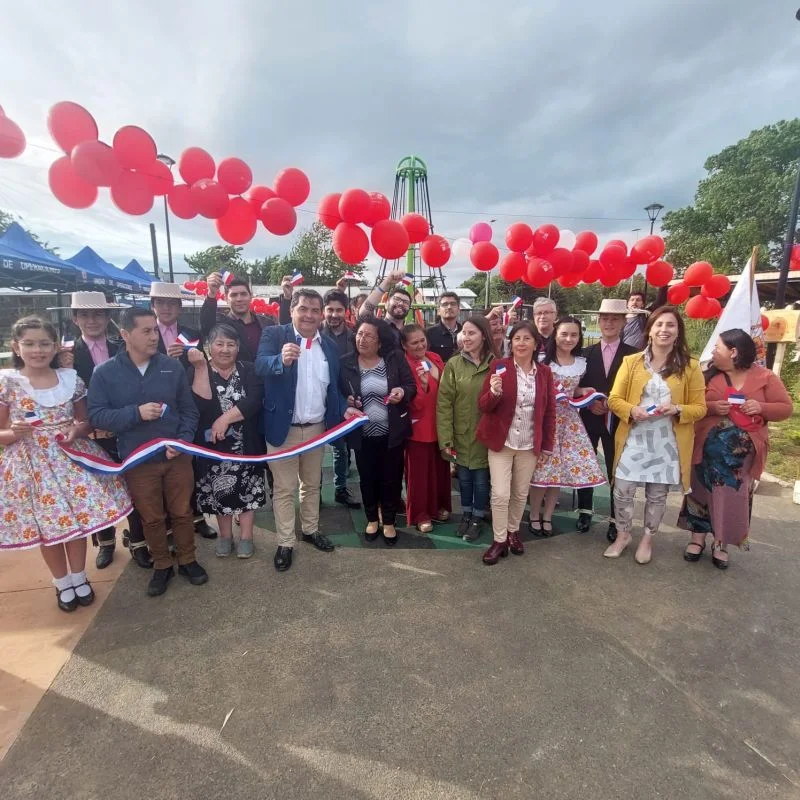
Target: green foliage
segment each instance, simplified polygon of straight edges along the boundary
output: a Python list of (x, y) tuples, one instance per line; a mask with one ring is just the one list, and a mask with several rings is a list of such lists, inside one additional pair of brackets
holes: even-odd
[[(22, 224), (20, 220), (16, 218), (13, 214), (0, 210), (0, 236), (4, 235), (9, 226), (15, 221)], [(37, 243), (50, 253), (57, 256), (58, 255), (57, 248), (51, 247), (48, 242), (43, 242), (37, 235), (23, 225), (22, 226), (31, 237)]]
[(720, 272), (739, 273), (756, 245), (760, 248), (758, 268), (762, 271), (777, 269), (787, 222), (787, 213), (800, 158), (800, 118), (776, 123), (754, 131), (750, 135), (707, 159), (704, 166), (708, 174), (698, 185), (694, 205), (665, 213), (662, 224), (667, 247), (667, 257), (680, 272), (695, 260), (707, 260)]

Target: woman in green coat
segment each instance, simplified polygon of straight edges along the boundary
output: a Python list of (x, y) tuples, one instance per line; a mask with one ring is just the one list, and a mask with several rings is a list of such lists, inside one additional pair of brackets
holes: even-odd
[(479, 539), (489, 500), (489, 475), (487, 449), (475, 437), (480, 417), (478, 397), (491, 362), (496, 355), (489, 325), (484, 317), (472, 316), (464, 322), (460, 335), (464, 348), (447, 361), (440, 383), (437, 407), (437, 432), (440, 449), (444, 458), (456, 464), (461, 497), (462, 517), (456, 533), (467, 542)]

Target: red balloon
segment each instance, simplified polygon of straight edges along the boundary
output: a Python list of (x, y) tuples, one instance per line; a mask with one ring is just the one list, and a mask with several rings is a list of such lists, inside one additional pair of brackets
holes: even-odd
[(24, 152), (26, 145), (26, 140), (23, 132), (17, 124), (4, 115), (0, 115), (0, 157), (5, 158), (16, 158)]
[(443, 237), (438, 235), (432, 234), (425, 239), (421, 244), (420, 249), (420, 259), (427, 265), (433, 268), (441, 268), (449, 261), (451, 253), (449, 242)]
[(183, 284), (183, 288), (184, 288), (188, 291), (194, 291), (196, 284), (194, 281), (185, 281)]
[(532, 257), (527, 261), (526, 282), (535, 288), (545, 288), (554, 277), (554, 271), (552, 265), (547, 261), (539, 257)]
[(204, 179), (213, 179), (216, 171), (216, 166), (213, 159), (210, 154), (203, 149), (198, 147), (190, 147), (183, 151), (178, 160), (178, 167), (179, 173), (187, 185), (193, 185), (198, 181)]
[(693, 319), (703, 319), (707, 318), (708, 304), (711, 301), (701, 295), (695, 295), (688, 300), (685, 309), (686, 316)]
[(333, 250), (342, 262), (352, 265), (358, 265), (365, 259), (369, 252), (369, 240), (364, 230), (357, 225), (351, 223), (341, 222), (333, 233), (332, 242)]
[(683, 281), (689, 286), (702, 286), (713, 274), (713, 268), (710, 263), (703, 261), (698, 261), (690, 265), (687, 269), (683, 277)]
[(707, 298), (706, 313), (705, 319), (712, 319), (718, 317), (722, 311), (722, 306), (718, 299), (714, 298)]
[(250, 189), (246, 198), (251, 205), (258, 216), (263, 205), (267, 200), (277, 196), (271, 188), (262, 185), (258, 185), (250, 188)]
[(400, 222), (393, 220), (381, 220), (372, 227), (371, 239), (372, 247), (378, 255), (387, 260), (399, 259), (408, 252), (410, 241), (409, 234), (406, 227)]
[(630, 257), (634, 260), (637, 265), (642, 264), (646, 264), (661, 258), (664, 253), (665, 248), (663, 239), (659, 236), (654, 235), (647, 236), (639, 240), (632, 246)]
[(626, 280), (632, 277), (636, 271), (638, 267), (635, 261), (628, 255), (623, 261), (621, 266), (613, 270), (616, 274), (619, 280)]
[(297, 222), (297, 216), (294, 207), (285, 200), (279, 197), (275, 197), (267, 200), (263, 205), (259, 215), (262, 223), (267, 230), (276, 235), (287, 235), (293, 231)]
[(590, 231), (586, 231), (579, 233), (576, 237), (576, 242), (573, 251), (582, 251), (591, 256), (595, 251), (598, 245), (598, 238), (596, 234)]
[(201, 286), (198, 284), (195, 289), (195, 294), (198, 296), (206, 296), (208, 293), (208, 289), (207, 285)]
[(156, 160), (157, 150), (155, 142), (149, 134), (141, 128), (136, 126), (124, 126), (115, 133), (112, 144), (114, 152), (121, 166), (126, 169), (140, 169), (148, 166)]
[(800, 244), (795, 244), (792, 248), (790, 260), (795, 269), (797, 265), (800, 264)]
[(603, 268), (599, 261), (592, 259), (582, 275), (582, 279), (584, 283), (589, 284), (597, 282), (600, 278)]
[(770, 322), (769, 318), (765, 315), (761, 314), (761, 323), (762, 329), (765, 333), (769, 327)]
[(616, 244), (608, 243), (599, 256), (600, 263), (608, 270), (612, 270), (621, 268), (626, 258), (626, 249)]
[(161, 161), (155, 160), (147, 166), (137, 171), (146, 178), (154, 195), (159, 196), (167, 195), (174, 184), (174, 177), (169, 167)]
[(195, 285), (196, 289), (200, 289), (202, 288), (207, 290), (208, 286), (207, 281), (206, 281), (202, 279), (197, 281), (196, 280)]
[(670, 287), (667, 293), (667, 297), (669, 304), (676, 306), (680, 305), (689, 299), (691, 292), (690, 287), (681, 282)]
[(249, 189), (252, 184), (253, 175), (249, 166), (241, 159), (234, 157), (229, 157), (221, 161), (217, 168), (217, 180), (229, 195), (241, 195)]
[(108, 187), (121, 174), (122, 169), (112, 148), (105, 143), (97, 140), (87, 140), (77, 145), (72, 151), (70, 158), (74, 170), (83, 180), (92, 185)]
[(701, 289), (701, 294), (708, 298), (721, 298), (728, 294), (731, 288), (731, 280), (725, 275), (721, 274), (717, 274), (711, 276), (703, 285)]
[(118, 209), (128, 214), (135, 215), (141, 215), (150, 211), (153, 207), (154, 197), (150, 184), (144, 175), (128, 170), (123, 170), (114, 180), (110, 188), (111, 199)]
[(349, 189), (343, 192), (339, 201), (338, 211), (341, 218), (345, 223), (356, 224), (364, 221), (371, 208), (371, 199), (368, 193), (361, 189)]
[(250, 241), (256, 233), (258, 220), (254, 210), (248, 201), (241, 197), (235, 197), (230, 200), (228, 211), (220, 218), (216, 220), (216, 228), (220, 237), (231, 245), (243, 245)]
[(473, 244), (470, 253), (470, 259), (474, 267), (481, 271), (488, 271), (494, 268), (497, 264), (499, 260), (499, 252), (496, 246), (489, 242), (484, 241)]
[(191, 219), (198, 215), (198, 211), (189, 186), (185, 184), (174, 184), (167, 193), (167, 198), (169, 207), (175, 216), (182, 219)]
[(70, 101), (62, 101), (52, 106), (49, 112), (47, 121), (48, 129), (52, 137), (65, 153), (70, 154), (77, 144), (90, 139), (94, 140), (98, 139), (98, 127), (92, 115), (83, 107)]
[(226, 191), (218, 182), (207, 178), (196, 181), (191, 187), (191, 193), (195, 206), (201, 215), (209, 219), (218, 219), (226, 213), (231, 202)]
[[(363, 222), (368, 226), (371, 227), (381, 220), (388, 219), (391, 215), (391, 206), (387, 197), (379, 192), (371, 192), (369, 195), (371, 202), (370, 208)], [(336, 214), (338, 218), (338, 200), (337, 202)]]
[(548, 223), (537, 228), (533, 235), (533, 241), (530, 247), (533, 249), (535, 255), (542, 257), (549, 255), (557, 245), (560, 237), (560, 230), (554, 225)]
[(573, 261), (573, 253), (565, 248), (554, 248), (547, 258), (547, 261), (552, 265), (554, 273), (551, 277), (556, 278), (568, 272), (572, 269)]
[(522, 222), (518, 222), (509, 226), (505, 235), (505, 241), (507, 246), (512, 252), (523, 253), (533, 244), (534, 238), (534, 233), (530, 226)]
[(646, 281), (654, 287), (662, 287), (668, 285), (674, 276), (674, 268), (667, 262), (660, 260), (656, 260), (648, 265), (646, 271)]
[(310, 183), (308, 178), (304, 172), (297, 168), (291, 167), (283, 170), (278, 174), (274, 182), (274, 188), (276, 195), (290, 203), (294, 208), (304, 203), (308, 198), (310, 193)]
[(599, 279), (600, 283), (605, 287), (610, 288), (615, 286), (620, 282), (620, 278), (613, 268), (610, 269), (602, 265), (601, 261), (601, 269)]
[(71, 164), (69, 156), (62, 156), (50, 165), (48, 177), (49, 185), (54, 196), (62, 203), (70, 208), (81, 209), (90, 207), (95, 201), (98, 195), (97, 188), (88, 183), (78, 176)]
[(588, 270), (590, 263), (590, 257), (584, 250), (573, 250), (571, 254), (572, 260), (571, 266), (568, 270), (569, 274), (576, 274), (580, 277), (587, 268)]
[(512, 283), (521, 280), (527, 269), (527, 263), (523, 254), (518, 252), (511, 252), (504, 256), (500, 263), (500, 276), (507, 282)]
[(556, 281), (564, 288), (572, 288), (578, 285), (581, 280), (581, 274), (572, 272), (561, 276)]
[(422, 242), (430, 233), (430, 226), (428, 220), (422, 215), (414, 212), (405, 214), (400, 220), (400, 223), (407, 232), (410, 243), (415, 244)]
[(628, 250), (627, 245), (624, 241), (620, 240), (611, 240), (606, 244), (606, 248), (612, 246), (616, 246), (621, 247), (624, 251), (627, 256)]
[(324, 196), (319, 202), (318, 207), (318, 215), (319, 221), (329, 229), (334, 230), (342, 220), (339, 214), (338, 208), (341, 195), (340, 193), (333, 193)]

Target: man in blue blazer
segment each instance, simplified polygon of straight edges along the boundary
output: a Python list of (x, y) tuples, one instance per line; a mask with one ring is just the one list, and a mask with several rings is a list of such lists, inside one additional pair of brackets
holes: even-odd
[[(268, 453), (288, 448), (318, 436), (342, 421), (347, 402), (338, 389), (339, 357), (335, 343), (320, 335), (324, 301), (318, 292), (301, 288), (293, 293), (290, 306), (291, 324), (263, 328), (255, 364), (256, 371), (264, 380), (264, 427)], [(335, 548), (333, 543), (319, 531), (319, 505), (323, 446), (299, 456), (270, 464), (274, 478), (273, 507), (279, 540), (274, 562), (277, 571), (287, 571), (291, 566), (295, 535), (295, 497), (299, 488), (302, 540), (327, 553)]]

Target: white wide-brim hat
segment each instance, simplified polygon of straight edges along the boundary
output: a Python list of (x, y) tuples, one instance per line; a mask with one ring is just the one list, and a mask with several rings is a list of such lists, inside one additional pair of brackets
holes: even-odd
[(619, 315), (624, 316), (631, 313), (649, 314), (645, 309), (628, 309), (626, 299), (616, 299), (606, 298), (601, 301), (599, 310), (585, 310), (581, 313)]
[(164, 282), (151, 282), (150, 291), (149, 295), (150, 299), (169, 299), (182, 300), (182, 289), (180, 285), (174, 283)]
[(70, 306), (62, 307), (50, 307), (46, 310), (99, 310), (110, 311), (130, 307), (122, 304), (109, 303), (103, 292), (81, 291), (72, 293)]

